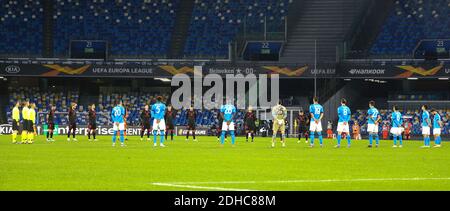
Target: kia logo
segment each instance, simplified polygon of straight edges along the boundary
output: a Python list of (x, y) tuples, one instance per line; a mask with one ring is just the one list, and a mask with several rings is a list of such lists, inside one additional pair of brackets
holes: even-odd
[(21, 71), (20, 67), (11, 65), (12, 66), (7, 66), (5, 69), (6, 72), (12, 74), (16, 74), (20, 72)]

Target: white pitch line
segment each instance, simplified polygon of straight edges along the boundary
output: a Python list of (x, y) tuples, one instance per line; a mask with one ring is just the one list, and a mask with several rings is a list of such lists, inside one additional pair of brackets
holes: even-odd
[(196, 186), (192, 185), (190, 185), (174, 184), (168, 183), (152, 183), (152, 185), (161, 186), (174, 187), (183, 188), (200, 189), (212, 190), (229, 191), (255, 191), (257, 190), (241, 189), (228, 188), (216, 187)]
[(312, 180), (283, 180), (261, 181), (228, 181), (194, 182), (181, 182), (159, 183), (151, 183), (154, 184), (166, 184), (174, 186), (177, 185), (190, 185), (213, 184), (259, 184), (282, 183), (321, 183), (344, 182), (360, 182), (383, 181), (415, 181), (438, 180), (450, 180), (450, 178), (367, 178), (363, 179), (334, 179)]

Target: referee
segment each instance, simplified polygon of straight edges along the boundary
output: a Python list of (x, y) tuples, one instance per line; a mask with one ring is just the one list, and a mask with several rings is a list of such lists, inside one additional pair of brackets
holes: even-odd
[(13, 109), (12, 110), (12, 143), (15, 144), (17, 143), (17, 136), (19, 132), (20, 125), (20, 111), (19, 109), (20, 103), (21, 102), (17, 101)]

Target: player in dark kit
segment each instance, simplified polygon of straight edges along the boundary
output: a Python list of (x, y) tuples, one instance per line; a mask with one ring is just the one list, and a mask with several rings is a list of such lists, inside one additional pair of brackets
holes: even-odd
[(48, 127), (47, 131), (47, 135), (46, 137), (48, 142), (54, 142), (53, 135), (54, 130), (55, 126), (55, 121), (54, 123), (55, 118), (56, 106), (54, 105), (52, 105), (50, 110), (48, 114), (47, 115), (47, 123)]
[(88, 136), (88, 140), (91, 141), (91, 133), (95, 142), (99, 140), (96, 139), (96, 131), (97, 127), (96, 118), (95, 104), (92, 104), (90, 107), (88, 114), (88, 129), (87, 134)]
[(246, 139), (247, 143), (250, 135), (252, 139), (252, 142), (254, 142), (254, 140), (256, 129), (256, 125), (255, 123), (256, 119), (256, 115), (254, 111), (253, 111), (251, 107), (249, 107), (244, 117), (245, 128), (246, 134)]
[(72, 131), (73, 141), (77, 141), (76, 137), (75, 139), (76, 133), (76, 119), (77, 121), (76, 113), (76, 109), (77, 105), (76, 103), (72, 103), (70, 108), (69, 109), (69, 113), (68, 117), (69, 123), (69, 129), (67, 137), (67, 141), (70, 141), (71, 130)]
[(174, 121), (176, 114), (177, 113), (173, 110), (172, 106), (169, 105), (165, 114), (166, 132), (165, 137), (167, 141), (168, 135), (170, 132), (171, 136), (171, 141), (173, 141), (174, 133), (174, 129), (175, 129), (174, 125)]
[(192, 131), (193, 137), (193, 141), (197, 141), (196, 138), (195, 132), (196, 128), (196, 114), (194, 108), (191, 106), (187, 113), (188, 125), (186, 139), (187, 142), (189, 140), (189, 136)]
[(308, 129), (309, 119), (307, 115), (304, 114), (304, 111), (300, 111), (296, 119), (298, 126), (298, 142), (299, 144), (302, 137), (303, 136), (304, 136), (306, 140), (306, 143), (308, 143), (308, 136), (309, 138)]
[(150, 137), (151, 129), (150, 124), (151, 118), (151, 114), (148, 105), (145, 105), (144, 109), (141, 114), (140, 116), (141, 126), (141, 141), (143, 141), (144, 134), (147, 129), (147, 141), (150, 141)]
[[(223, 118), (221, 114), (220, 115), (220, 110), (217, 110), (217, 121), (218, 119), (217, 126), (217, 140), (220, 141), (221, 134), (222, 132), (222, 128)], [(227, 140), (227, 135), (229, 134), (225, 134), (225, 143)]]

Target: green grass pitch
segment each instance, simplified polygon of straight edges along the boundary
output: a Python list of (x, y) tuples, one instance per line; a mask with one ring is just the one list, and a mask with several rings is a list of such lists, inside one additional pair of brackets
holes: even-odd
[(442, 148), (421, 149), (422, 141), (405, 141), (404, 148), (392, 148), (392, 141), (382, 141), (380, 148), (367, 148), (367, 141), (354, 141), (351, 148), (334, 149), (335, 140), (325, 140), (325, 148), (308, 148), (304, 141), (298, 144), (296, 139), (288, 139), (287, 148), (282, 148), (279, 142), (276, 148), (270, 148), (270, 138), (256, 138), (256, 143), (246, 143), (244, 138), (238, 137), (236, 147), (232, 148), (229, 142), (222, 148), (215, 137), (199, 137), (199, 142), (185, 141), (183, 137), (177, 137), (174, 142), (167, 141), (167, 148), (154, 148), (152, 143), (140, 141), (138, 137), (130, 137), (126, 147), (111, 147), (111, 137), (99, 137), (100, 142), (88, 142), (86, 137), (79, 136), (79, 142), (67, 142), (63, 136), (56, 136), (56, 143), (47, 143), (41, 135), (33, 145), (12, 145), (9, 136), (0, 136), (0, 190), (162, 190), (169, 191), (176, 190), (305, 190), (450, 190), (450, 149), (445, 142)]

